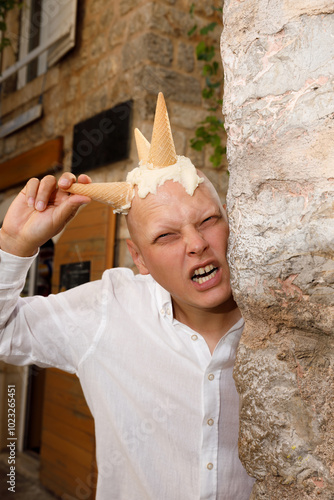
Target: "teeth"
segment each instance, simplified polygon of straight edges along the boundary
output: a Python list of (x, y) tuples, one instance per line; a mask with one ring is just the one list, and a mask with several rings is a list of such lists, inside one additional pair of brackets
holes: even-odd
[[(198, 275), (195, 276), (197, 277), (193, 277), (193, 281), (194, 281), (200, 284), (204, 283), (209, 280), (213, 278), (216, 274), (217, 273), (217, 269), (214, 268), (214, 266), (210, 265), (211, 266), (206, 266), (206, 268), (210, 268), (207, 272), (212, 271), (210, 270), (215, 269), (214, 270), (210, 275), (201, 277), (198, 277)], [(196, 274), (196, 272), (194, 273)]]
[(214, 269), (214, 267), (211, 263), (211, 265), (208, 265), (204, 268), (201, 267), (201, 268), (195, 270), (194, 275), (196, 276), (204, 274), (209, 272)]
[(205, 272), (204, 268), (198, 268), (200, 269), (196, 269), (194, 274), (196, 275), (196, 276), (204, 273)]

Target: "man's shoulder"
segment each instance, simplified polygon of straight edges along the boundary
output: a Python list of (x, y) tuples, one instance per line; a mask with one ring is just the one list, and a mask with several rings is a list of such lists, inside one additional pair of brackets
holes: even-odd
[(138, 310), (138, 306), (142, 310), (143, 306), (156, 308), (160, 311), (164, 305), (171, 300), (170, 295), (167, 291), (160, 286), (150, 274), (145, 275), (135, 274), (130, 268), (113, 268), (106, 271), (103, 276), (103, 287), (107, 292), (111, 300), (117, 302), (120, 309), (124, 308), (128, 310), (134, 311)]
[(123, 310), (134, 312), (137, 311), (138, 307), (143, 307), (143, 304), (152, 304), (157, 302), (156, 297), (156, 284), (153, 278), (149, 275), (142, 275), (134, 274), (132, 270), (127, 268), (113, 268), (104, 272), (102, 280), (104, 293), (107, 293), (109, 303), (114, 305), (118, 311)]
[(123, 288), (123, 287), (138, 288), (150, 288), (155, 285), (155, 281), (151, 275), (147, 275), (135, 274), (130, 268), (120, 267), (107, 269), (103, 274), (103, 280), (108, 282), (112, 287)]

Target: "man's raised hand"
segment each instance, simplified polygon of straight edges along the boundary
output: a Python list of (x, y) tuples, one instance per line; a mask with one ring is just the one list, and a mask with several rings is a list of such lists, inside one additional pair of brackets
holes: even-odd
[[(72, 195), (58, 188), (68, 188), (76, 179), (72, 173), (64, 173), (59, 180), (58, 185), (55, 177), (49, 175), (39, 180), (35, 178), (30, 179), (11, 205), (4, 220), (0, 234), (0, 249), (18, 256), (26, 257), (34, 255), (40, 246), (61, 231), (74, 216), (81, 205), (89, 203), (90, 198), (80, 195)], [(77, 180), (82, 183), (91, 183), (90, 177), (81, 174)]]

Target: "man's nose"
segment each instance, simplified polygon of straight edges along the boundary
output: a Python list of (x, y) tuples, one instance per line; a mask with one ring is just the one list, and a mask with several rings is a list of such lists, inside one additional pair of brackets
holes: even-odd
[(186, 240), (186, 245), (187, 253), (190, 255), (200, 255), (205, 251), (208, 246), (208, 244), (201, 233), (197, 230), (193, 229), (188, 231), (185, 238)]

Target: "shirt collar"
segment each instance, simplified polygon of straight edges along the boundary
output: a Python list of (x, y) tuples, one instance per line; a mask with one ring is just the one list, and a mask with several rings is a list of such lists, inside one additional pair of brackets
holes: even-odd
[(155, 281), (155, 293), (157, 304), (158, 309), (160, 314), (164, 317), (166, 317), (171, 323), (173, 320), (173, 310), (172, 301), (170, 293)]
[[(172, 323), (174, 319), (173, 316), (173, 308), (172, 301), (170, 293), (166, 290), (154, 280), (155, 285), (156, 289), (156, 294), (157, 306), (160, 314)], [(242, 317), (222, 338), (224, 342), (231, 344), (231, 347), (236, 349), (239, 343), (241, 335), (243, 330), (244, 324), (244, 320)]]

